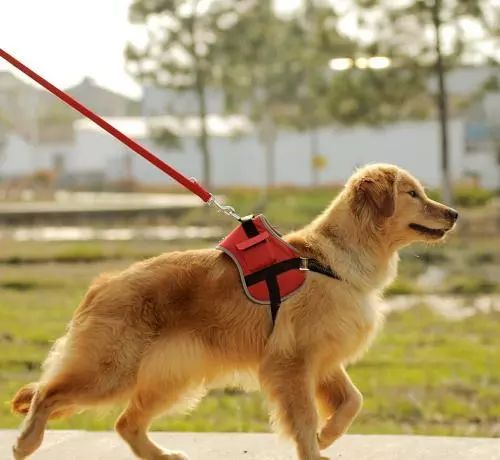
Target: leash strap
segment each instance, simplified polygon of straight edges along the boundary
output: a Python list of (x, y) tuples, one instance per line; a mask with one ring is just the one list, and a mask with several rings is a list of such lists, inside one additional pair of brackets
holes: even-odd
[[(209, 203), (214, 200), (212, 194), (205, 189), (192, 178), (188, 178), (171, 166), (164, 162), (144, 147), (130, 138), (68, 94), (55, 86), (32, 70), (1, 48), (0, 49), (0, 56), (22, 72), (84, 116), (88, 118), (128, 147), (175, 180), (200, 198), (205, 202)], [(215, 203), (222, 211), (228, 213), (221, 206)]]

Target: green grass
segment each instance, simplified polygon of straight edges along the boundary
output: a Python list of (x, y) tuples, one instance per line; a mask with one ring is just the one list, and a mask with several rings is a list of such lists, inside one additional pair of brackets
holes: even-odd
[[(338, 186), (322, 186), (315, 189), (290, 187), (273, 188), (269, 190), (267, 206), (263, 207), (262, 195), (259, 190), (247, 188), (235, 188), (219, 191), (224, 195), (226, 203), (234, 207), (239, 214), (243, 216), (250, 214), (265, 213), (266, 217), (283, 232), (295, 229), (309, 222), (323, 210), (330, 203), (340, 190)], [(193, 209), (180, 218), (177, 222), (184, 225), (190, 224), (199, 225), (218, 225), (229, 229), (234, 223), (225, 216), (212, 212), (207, 212), (203, 209)]]
[[(462, 322), (448, 322), (423, 307), (390, 315), (385, 328), (369, 353), (349, 371), (365, 396), (365, 407), (351, 431), (361, 433), (405, 433), (500, 436), (500, 369), (495, 364), (500, 358), (499, 314), (479, 315)], [(54, 243), (10, 242), (0, 240), (0, 427), (16, 427), (21, 420), (9, 413), (8, 402), (19, 386), (38, 379), (40, 365), (53, 341), (60, 336), (91, 279), (101, 272), (124, 269), (130, 262), (170, 250), (211, 246), (215, 242), (199, 241), (163, 242), (159, 241)], [(445, 269), (448, 273), (445, 281), (436, 292), (474, 295), (498, 290), (500, 251), (500, 238), (475, 240), (454, 235), (446, 245), (410, 247), (402, 252), (399, 279), (388, 289), (388, 294), (412, 294), (422, 292), (415, 280), (432, 265)], [(269, 430), (265, 405), (259, 393), (219, 392), (210, 393), (191, 415), (162, 418), (154, 424), (154, 429), (213, 431), (264, 431)], [(299, 227), (312, 219), (328, 204), (338, 190), (334, 187), (324, 187), (313, 190), (285, 188), (271, 190), (266, 216), (283, 231)], [(90, 411), (50, 425), (57, 428), (110, 429), (120, 408), (100, 412)], [(226, 191), (227, 199), (242, 215), (258, 211), (259, 193), (254, 190), (241, 189)], [(207, 224), (230, 228), (234, 222), (215, 213), (204, 210), (193, 210), (179, 220), (177, 224)]]
[(36, 264), (53, 262), (62, 263), (84, 263), (126, 259), (141, 259), (150, 257), (166, 251), (214, 246), (214, 241), (195, 240), (165, 241), (146, 241), (139, 240), (131, 242), (127, 241), (84, 241), (76, 243), (72, 242), (51, 242), (43, 243), (30, 241), (24, 242), (14, 242), (6, 240), (0, 240), (0, 264), (8, 266), (27, 264)]
[(498, 425), (500, 418), (500, 369), (493, 365), (500, 357), (500, 336), (498, 332), (500, 314), (479, 315), (462, 322), (445, 321), (423, 306), (409, 311), (390, 315), (384, 332), (365, 358), (351, 369), (352, 378), (364, 394), (366, 403), (362, 414), (354, 426), (353, 431), (364, 433), (383, 432), (386, 425), (392, 433), (434, 434), (488, 436), (498, 435)]
[(451, 293), (464, 295), (487, 294), (497, 292), (499, 287), (497, 282), (473, 275), (465, 276), (467, 275), (456, 275), (458, 276), (450, 277), (447, 281), (446, 290)]
[[(350, 374), (365, 396), (364, 409), (351, 431), (359, 433), (405, 433), (498, 436), (500, 420), (500, 367), (495, 365), (500, 359), (500, 314), (478, 315), (461, 322), (447, 321), (423, 307), (390, 315), (385, 328), (368, 354), (350, 369)], [(40, 365), (53, 341), (63, 333), (72, 313), (92, 278), (101, 272), (122, 269), (134, 260), (175, 248), (208, 246), (208, 242), (137, 242), (121, 243), (90, 242), (76, 244), (53, 243), (49, 244), (23, 243), (0, 246), (3, 260), (0, 264), (0, 428), (14, 428), (21, 420), (8, 412), (8, 401), (19, 386), (37, 379)], [(448, 246), (416, 247), (403, 252), (401, 268), (402, 279), (392, 288), (394, 293), (415, 292), (414, 279), (430, 264), (445, 267), (451, 271), (449, 284), (467, 286), (471, 279), (486, 278), (486, 271), (491, 271), (500, 246), (497, 242), (470, 242), (466, 246), (462, 240), (452, 240)], [(264, 431), (269, 430), (265, 403), (258, 393), (218, 392), (209, 394), (191, 415), (162, 418), (154, 424), (154, 429), (169, 430), (225, 431)], [(111, 429), (120, 407), (100, 412), (90, 411), (50, 425), (55, 428)], [(482, 261), (475, 265), (473, 277), (469, 276), (471, 259)], [(465, 290), (470, 294), (476, 293), (476, 289), (469, 286)], [(483, 260), (487, 249), (494, 257)], [(20, 257), (16, 264), (9, 258)], [(66, 260), (60, 254), (70, 254)]]
[(398, 295), (403, 295), (418, 294), (421, 292), (420, 290), (413, 281), (401, 276), (393, 282), (385, 291), (385, 296)]

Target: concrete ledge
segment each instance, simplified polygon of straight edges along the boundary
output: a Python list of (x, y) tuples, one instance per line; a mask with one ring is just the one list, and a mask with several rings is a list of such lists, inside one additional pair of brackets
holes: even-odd
[[(339, 440), (336, 444), (326, 451), (325, 455), (333, 459), (346, 460), (500, 460), (500, 439), (407, 436), (349, 435)], [(153, 433), (152, 438), (166, 448), (184, 451), (193, 460), (290, 460), (295, 459), (294, 450), (290, 444), (271, 434), (201, 433)], [(55, 431), (48, 431), (41, 449), (29, 459), (36, 460), (130, 460), (134, 458), (123, 441), (111, 432)], [(10, 448), (16, 436), (15, 430), (0, 431), (0, 460), (10, 460)]]

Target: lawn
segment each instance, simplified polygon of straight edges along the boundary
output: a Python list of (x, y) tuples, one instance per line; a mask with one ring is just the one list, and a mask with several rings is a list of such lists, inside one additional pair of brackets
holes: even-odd
[[(413, 310), (389, 315), (386, 326), (370, 352), (358, 363), (351, 367), (350, 374), (365, 396), (364, 409), (351, 431), (362, 433), (403, 433), (500, 436), (500, 367), (495, 365), (500, 359), (500, 313), (480, 314), (461, 322), (443, 320), (423, 305)], [(92, 278), (102, 271), (119, 270), (135, 260), (175, 248), (208, 246), (213, 242), (136, 242), (124, 243), (102, 242), (40, 244), (36, 243), (0, 243), (0, 428), (15, 428), (21, 420), (9, 413), (8, 401), (20, 385), (37, 379), (40, 365), (53, 341), (63, 333), (72, 312)], [(464, 246), (464, 240), (454, 239), (447, 246), (415, 247), (402, 253), (400, 290), (412, 289), (414, 279), (431, 265), (445, 267), (450, 274), (439, 292), (455, 292), (458, 286), (466, 285), (465, 294), (472, 296), (485, 288), (496, 290), (498, 286), (494, 281), (500, 253), (500, 244), (480, 241)], [(226, 431), (265, 431), (269, 429), (265, 404), (258, 392), (246, 394), (233, 390), (211, 392), (191, 415), (162, 418), (155, 423), (154, 428), (164, 430)], [(102, 412), (90, 411), (50, 425), (55, 428), (111, 429), (119, 408)], [(481, 279), (480, 283), (470, 283), (472, 267), (475, 279)]]

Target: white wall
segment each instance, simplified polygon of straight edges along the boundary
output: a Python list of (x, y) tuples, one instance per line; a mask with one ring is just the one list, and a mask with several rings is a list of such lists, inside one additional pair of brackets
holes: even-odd
[[(439, 133), (437, 123), (429, 122), (401, 123), (378, 129), (365, 128), (345, 129), (323, 129), (318, 133), (319, 143), (319, 152), (327, 158), (327, 167), (319, 173), (319, 181), (324, 184), (344, 182), (357, 166), (372, 162), (385, 162), (397, 164), (407, 169), (430, 186), (439, 186), (440, 179)], [(242, 185), (247, 186), (263, 185), (265, 180), (265, 160), (262, 147), (255, 136), (246, 136), (238, 139), (217, 138), (211, 140), (213, 179), (213, 183), (218, 186)], [(283, 131), (279, 134), (276, 149), (276, 184), (290, 184), (307, 186), (313, 183), (309, 159), (309, 141), (306, 135), (300, 133)], [(200, 157), (197, 146), (193, 139), (188, 139), (183, 142), (183, 152), (170, 152), (159, 149), (147, 141), (143, 142), (165, 160), (189, 176), (201, 177)], [(463, 150), (463, 126), (461, 121), (453, 120), (449, 127), (451, 144), (450, 153), (451, 172), (454, 180), (461, 178), (463, 170), (462, 154)], [(154, 170), (148, 163), (138, 157), (133, 162), (133, 173), (139, 180), (163, 183), (165, 179), (162, 173)]]
[(487, 188), (497, 188), (500, 184), (500, 165), (497, 164), (494, 152), (473, 152), (465, 155), (463, 159), (464, 170), (464, 174), (471, 173), (478, 176), (479, 182), (480, 185)]
[[(394, 163), (407, 169), (429, 186), (437, 186), (441, 183), (438, 122), (433, 121), (397, 123), (380, 128), (361, 127), (352, 129), (326, 128), (318, 132), (319, 152), (327, 158), (327, 167), (319, 173), (319, 181), (323, 184), (344, 182), (356, 167), (371, 162), (383, 162)], [(125, 176), (125, 157), (132, 155), (132, 173), (137, 180), (152, 184), (166, 184), (172, 181), (145, 160), (129, 151), (120, 143), (105, 132), (77, 128), (75, 144), (71, 146), (45, 146), (34, 153), (32, 147), (16, 137), (11, 137), (8, 144), (6, 159), (0, 163), (0, 175), (16, 175), (52, 166), (54, 153), (67, 152), (66, 171), (72, 173), (103, 169), (111, 180)], [(213, 182), (214, 186), (259, 186), (265, 183), (265, 160), (262, 147), (254, 134), (235, 139), (221, 138), (211, 139)], [(307, 186), (313, 182), (309, 160), (309, 141), (306, 134), (286, 131), (280, 131), (276, 147), (276, 183)], [(482, 182), (485, 186), (495, 187), (497, 170), (486, 156), (464, 156), (463, 122), (459, 120), (452, 120), (449, 125), (450, 141), (450, 161), (453, 180), (461, 179), (466, 171), (475, 171), (485, 178)], [(182, 150), (166, 150), (155, 145), (146, 139), (138, 140), (164, 160), (188, 176), (201, 178), (201, 159), (195, 138), (185, 138), (182, 143)]]
[(54, 167), (55, 156), (63, 154), (67, 163), (73, 156), (76, 144), (66, 144), (62, 143), (43, 145), (34, 147), (22, 138), (16, 135), (9, 135), (3, 153), (0, 153), (0, 176), (16, 176), (30, 174), (37, 170), (44, 169), (50, 169)]

